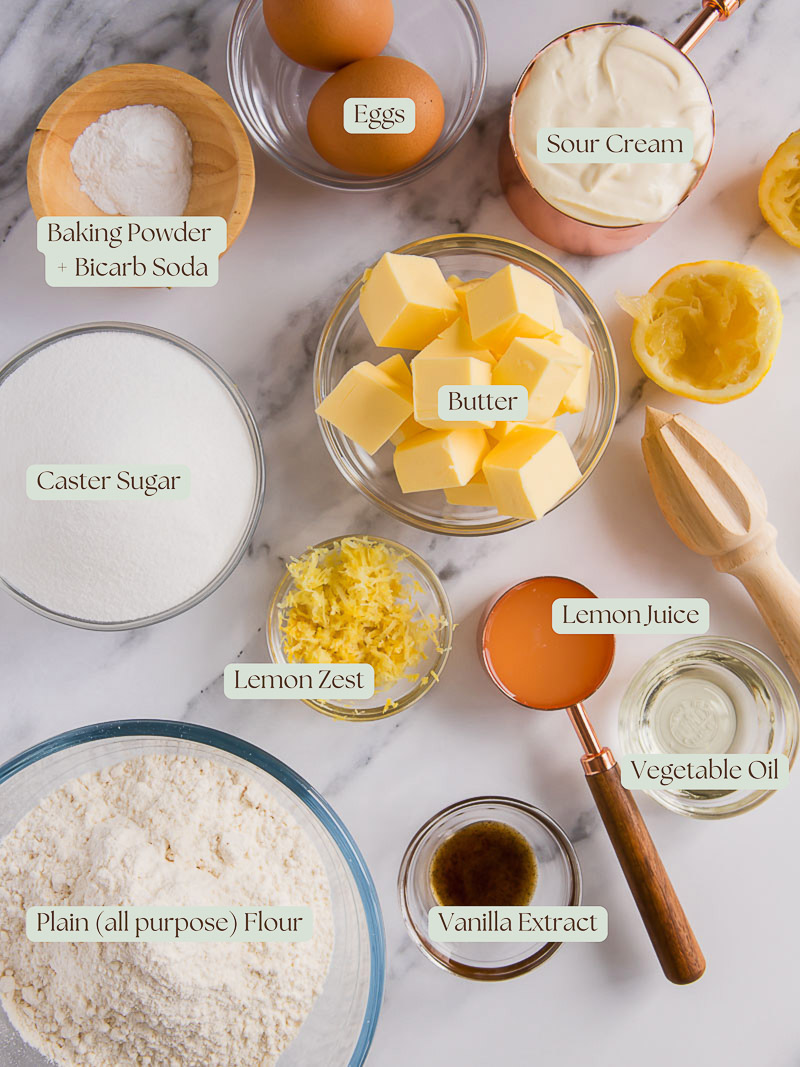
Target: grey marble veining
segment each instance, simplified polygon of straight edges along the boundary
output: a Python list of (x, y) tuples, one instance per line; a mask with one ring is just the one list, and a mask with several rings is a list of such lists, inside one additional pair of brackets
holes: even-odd
[[(505, 106), (516, 79), (538, 47), (573, 26), (610, 19), (631, 20), (674, 38), (699, 6), (688, 0), (620, 2), (479, 0), (489, 47), (489, 86), (475, 127), (440, 167), (413, 185), (384, 194), (346, 195), (308, 186), (259, 155), (255, 203), (243, 234), (223, 262), (219, 285), (213, 291), (47, 290), (25, 188), (25, 159), (35, 123), (55, 96), (79, 76), (112, 63), (147, 61), (171, 64), (206, 80), (226, 96), (225, 41), (234, 5), (226, 0), (6, 0), (0, 7), (0, 300), (3, 310), (2, 362), (36, 336), (70, 323), (108, 318), (144, 322), (181, 334), (210, 353), (231, 373), (255, 410), (269, 466), (267, 503), (252, 546), (238, 570), (214, 596), (184, 617), (131, 634), (95, 634), (58, 627), (0, 596), (0, 761), (59, 730), (118, 717), (162, 717), (202, 723), (238, 734), (278, 755), (326, 793), (364, 850), (381, 896), (389, 944), (387, 997), (370, 1067), (544, 1063), (672, 1067), (677, 1062), (792, 1067), (800, 1054), (794, 1022), (794, 966), (800, 935), (790, 924), (782, 938), (757, 935), (749, 907), (756, 898), (791, 914), (800, 870), (795, 848), (797, 783), (745, 818), (709, 826), (674, 817), (643, 797), (641, 805), (709, 959), (709, 973), (695, 990), (676, 990), (662, 979), (582, 779), (577, 742), (562, 714), (525, 712), (497, 695), (482, 674), (474, 652), (475, 629), (485, 600), (507, 584), (538, 572), (572, 574), (603, 595), (704, 596), (712, 603), (712, 629), (753, 643), (780, 661), (775, 645), (739, 586), (684, 549), (666, 527), (650, 493), (639, 450), (644, 403), (688, 412), (734, 445), (763, 480), (787, 565), (800, 572), (800, 497), (794, 492), (797, 442), (799, 253), (777, 240), (761, 219), (754, 196), (762, 164), (798, 122), (796, 62), (800, 41), (795, 0), (749, 0), (728, 23), (714, 28), (691, 56), (710, 84), (716, 107), (717, 139), (710, 170), (688, 204), (648, 243), (620, 256), (588, 261), (543, 247), (512, 217), (499, 190), (495, 158)], [(487, 540), (435, 537), (396, 524), (348, 487), (334, 470), (312, 418), (311, 369), (319, 330), (343, 288), (383, 251), (417, 237), (463, 229), (508, 236), (544, 249), (577, 276), (609, 322), (620, 360), (621, 414), (606, 456), (584, 489), (540, 524)], [(225, 663), (263, 658), (266, 605), (286, 559), (314, 541), (345, 532), (381, 532), (417, 548), (442, 575), (460, 627), (442, 684), (412, 711), (379, 724), (333, 723), (300, 704), (226, 702), (220, 681)], [(605, 945), (566, 945), (539, 973), (493, 988), (459, 981), (433, 968), (408, 940), (396, 905), (395, 882), (402, 851), (418, 826), (443, 805), (468, 796), (493, 792), (526, 798), (549, 811), (572, 836), (584, 870), (584, 900), (609, 908), (611, 936)], [(629, 350), (629, 321), (613, 299), (616, 291), (638, 295), (675, 263), (705, 258), (743, 259), (768, 269), (781, 294), (787, 321), (774, 369), (752, 397), (714, 409), (669, 397), (644, 379)], [(600, 733), (613, 747), (619, 701), (632, 674), (667, 638), (620, 639), (614, 671), (590, 707)]]

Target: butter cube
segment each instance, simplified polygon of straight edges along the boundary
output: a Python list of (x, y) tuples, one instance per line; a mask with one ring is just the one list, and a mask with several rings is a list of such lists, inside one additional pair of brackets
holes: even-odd
[(417, 422), (412, 414), (391, 436), (390, 440), (392, 444), (398, 445), (409, 438), (426, 430), (426, 428)]
[(452, 487), (445, 489), (445, 496), (448, 502), (454, 505), (477, 507), (495, 507), (485, 474), (480, 470), (467, 485)]
[[(535, 425), (523, 422), (497, 421), (492, 429), (487, 430), (489, 437), (498, 442), (515, 428)], [(534, 424), (546, 429), (555, 429), (556, 419), (552, 418), (540, 424)]]
[(460, 315), (456, 320), (433, 341), (422, 350), (418, 355), (467, 355), (485, 362), (491, 366), (495, 365), (497, 361), (495, 356), (488, 350), (476, 344), (472, 338), (467, 321)]
[(316, 409), (317, 414), (334, 425), (371, 455), (381, 447), (412, 413), (413, 407), (410, 391), (407, 386), (402, 386), (382, 370), (366, 361), (352, 367)]
[(443, 386), (458, 386), (469, 385), (488, 387), (492, 380), (492, 369), (487, 363), (469, 356), (430, 354), (431, 344), (412, 360), (414, 418), (421, 424), (431, 429), (452, 429), (473, 430), (484, 429), (494, 424), (494, 420), (441, 420), (438, 415), (438, 391)]
[(514, 265), (509, 265), (466, 292), (465, 299), (470, 330), (475, 341), (498, 354), (503, 353), (515, 337), (544, 337), (552, 332), (561, 333), (562, 326), (553, 287), (533, 273)]
[(368, 274), (362, 286), (359, 299), (360, 312), (374, 342), (381, 347), (396, 347), (419, 350), (429, 343), (455, 319), (460, 309), (454, 291), (448, 285), (436, 261), (428, 257), (386, 253)]
[(462, 315), (467, 315), (466, 294), (472, 289), (481, 283), (484, 279), (479, 278), (463, 282), (453, 287), (460, 309)]
[(529, 403), (527, 423), (541, 424), (554, 416), (568, 389), (582, 368), (581, 358), (548, 340), (528, 338), (514, 339), (493, 370), (492, 383), (499, 385), (521, 385), (528, 391)]
[(446, 431), (427, 430), (406, 440), (397, 447), (394, 454), (394, 467), (402, 493), (407, 493), (449, 488), (466, 485), (481, 468), (482, 461), (489, 451), (489, 445), (484, 432), (480, 430), (459, 430)]
[(397, 353), (378, 364), (378, 368), (387, 374), (407, 390), (411, 390), (412, 386), (412, 378), (410, 368), (401, 354)]
[(538, 519), (558, 503), (562, 498), (581, 479), (581, 473), (565, 437), (559, 431), (533, 427), (520, 427), (510, 433), (489, 452), (484, 461), (483, 468), (492, 498), (499, 512), (509, 516), (528, 519)]
[(581, 368), (578, 374), (569, 387), (555, 414), (574, 413), (582, 411), (586, 405), (591, 372), (592, 355), (591, 350), (572, 333), (565, 330), (557, 335), (552, 335), (549, 339), (554, 341), (559, 347), (579, 358), (581, 362)]

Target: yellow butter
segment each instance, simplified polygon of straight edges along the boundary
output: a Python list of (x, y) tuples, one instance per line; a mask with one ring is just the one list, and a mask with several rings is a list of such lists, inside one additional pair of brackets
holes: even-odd
[(561, 333), (562, 326), (553, 287), (531, 272), (514, 265), (509, 265), (465, 292), (465, 300), (470, 330), (475, 341), (501, 355), (515, 337), (544, 337), (552, 332)]
[(331, 392), (316, 409), (318, 415), (334, 425), (371, 455), (375, 453), (390, 438), (413, 412), (410, 388), (401, 385), (381, 369), (365, 361), (350, 369)]
[[(489, 437), (496, 441), (500, 441), (515, 428), (535, 425), (521, 422), (497, 421), (492, 429), (487, 430)], [(554, 429), (556, 425), (556, 418), (552, 418), (540, 424), (535, 424), (545, 429)]]
[(419, 353), (421, 355), (468, 355), (494, 366), (497, 361), (495, 356), (487, 349), (476, 344), (472, 338), (467, 321), (460, 315), (453, 323)]
[(567, 391), (583, 366), (579, 357), (546, 339), (526, 338), (515, 338), (496, 365), (492, 373), (492, 383), (498, 385), (521, 385), (528, 391), (529, 399), (527, 422), (541, 424), (554, 416)]
[(489, 445), (484, 431), (467, 429), (446, 431), (427, 430), (406, 440), (397, 447), (394, 454), (394, 467), (402, 493), (407, 493), (449, 488), (466, 485), (480, 469), (482, 461), (489, 451)]
[(453, 287), (460, 309), (462, 315), (467, 315), (466, 294), (478, 285), (484, 280), (479, 278), (463, 282)]
[(529, 519), (539, 519), (558, 503), (581, 478), (581, 473), (565, 437), (559, 431), (533, 427), (519, 427), (511, 432), (490, 451), (483, 463), (483, 469), (492, 497), (499, 512), (508, 516)]
[(397, 353), (387, 358), (377, 365), (379, 369), (384, 371), (399, 384), (410, 390), (412, 387), (412, 378), (410, 368), (401, 354)]
[(426, 428), (417, 422), (412, 414), (391, 436), (390, 440), (392, 444), (398, 445), (409, 438), (419, 433), (424, 432)]
[(554, 341), (559, 347), (578, 357), (581, 362), (581, 368), (578, 374), (568, 388), (556, 412), (557, 415), (583, 411), (586, 405), (591, 372), (592, 356), (591, 349), (582, 342), (570, 331), (564, 330), (560, 334), (552, 335), (549, 339)]
[(445, 489), (445, 495), (448, 502), (454, 505), (477, 507), (495, 507), (485, 474), (480, 470), (467, 485), (452, 487)]
[(459, 311), (459, 305), (453, 290), (447, 283), (436, 261), (428, 257), (386, 253), (367, 276), (362, 286), (359, 299), (360, 312), (375, 344), (382, 347), (395, 347), (419, 350), (429, 343), (455, 319)]
[(448, 276), (447, 281), (448, 286), (452, 289), (455, 290), (464, 284), (462, 280), (458, 275), (455, 274)]
[(412, 360), (412, 369), (414, 417), (418, 423), (431, 429), (484, 429), (495, 424), (493, 420), (448, 421), (438, 417), (438, 393), (442, 386), (469, 386), (488, 387), (492, 381), (492, 369), (487, 363), (467, 355), (441, 355), (431, 354), (434, 344), (428, 346)]

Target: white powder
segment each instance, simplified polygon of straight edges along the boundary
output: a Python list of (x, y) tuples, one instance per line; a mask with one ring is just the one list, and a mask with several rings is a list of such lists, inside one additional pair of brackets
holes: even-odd
[[(0, 845), (0, 997), (12, 1023), (28, 1043), (65, 1067), (269, 1067), (294, 1038), (324, 984), (332, 953), (333, 931), (329, 886), (323, 863), (305, 830), (252, 779), (215, 761), (150, 754), (80, 778), (46, 797)], [(111, 905), (130, 906), (189, 905), (305, 905), (313, 908), (314, 937), (303, 943), (193, 943), (109, 944), (30, 943), (25, 936), (24, 911), (31, 905)]]
[(157, 216), (182, 215), (186, 207), (192, 180), (192, 143), (184, 124), (167, 107), (148, 105), (130, 106), (107, 112), (84, 130), (73, 145), (70, 160), (81, 187), (100, 210), (110, 214)]
[[(256, 489), (256, 461), (245, 421), (225, 387), (203, 363), (171, 342), (131, 331), (110, 330), (59, 339), (23, 363), (0, 386), (0, 573), (10, 585), (53, 612), (97, 622), (128, 622), (173, 608), (208, 586), (232, 556), (249, 522)], [(190, 494), (187, 500), (168, 499), (163, 492), (144, 500), (94, 501), (33, 501), (26, 498), (26, 467), (43, 464), (116, 464), (126, 470), (136, 465), (184, 465), (190, 469)]]

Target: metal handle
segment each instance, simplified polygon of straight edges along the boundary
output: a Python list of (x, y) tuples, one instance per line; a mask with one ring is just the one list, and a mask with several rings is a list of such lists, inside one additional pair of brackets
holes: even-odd
[(688, 27), (681, 34), (674, 43), (679, 50), (686, 54), (695, 46), (715, 22), (727, 20), (746, 0), (703, 0), (703, 8)]

